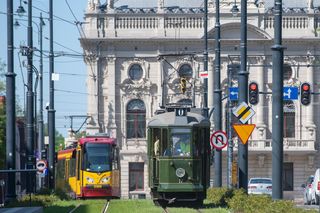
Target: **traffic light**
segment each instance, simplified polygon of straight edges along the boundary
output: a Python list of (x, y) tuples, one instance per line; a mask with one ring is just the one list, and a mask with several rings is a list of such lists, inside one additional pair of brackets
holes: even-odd
[(310, 92), (311, 87), (310, 84), (305, 82), (306, 83), (301, 84), (300, 92), (301, 98), (300, 96), (301, 104), (304, 105), (309, 105), (311, 101), (311, 90)]
[(47, 159), (47, 149), (43, 149), (42, 151), (41, 149), (41, 159)]
[(249, 103), (253, 105), (256, 105), (259, 101), (259, 93), (258, 84), (254, 82), (251, 82), (249, 85)]
[(185, 93), (186, 92), (186, 88), (187, 82), (186, 78), (180, 78), (180, 88), (182, 93)]

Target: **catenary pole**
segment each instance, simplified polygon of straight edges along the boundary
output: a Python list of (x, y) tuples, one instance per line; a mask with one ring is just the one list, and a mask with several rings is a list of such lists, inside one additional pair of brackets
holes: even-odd
[[(243, 102), (248, 103), (248, 77), (249, 73), (247, 70), (247, 0), (241, 0), (241, 28), (240, 32), (241, 36), (240, 43), (240, 68), (238, 73), (239, 91), (239, 103)], [(243, 188), (247, 192), (248, 180), (248, 144), (243, 144), (239, 141), (238, 148), (238, 176), (239, 188)]]
[[(13, 27), (13, 0), (7, 0), (7, 62), (6, 85), (6, 169), (12, 170), (15, 169), (15, 156), (16, 127), (15, 122), (16, 118), (16, 114), (15, 112), (16, 108), (15, 95), (15, 79), (16, 75), (14, 72), (14, 44), (13, 40), (14, 36)], [(15, 199), (16, 195), (15, 174), (13, 173), (9, 173), (8, 176), (6, 199), (11, 200)]]
[[(220, 5), (219, 0), (216, 0), (216, 11), (215, 18), (216, 16), (215, 29), (215, 57), (214, 80), (214, 87), (213, 85), (214, 91), (214, 129), (217, 130), (221, 130), (222, 126), (221, 124), (222, 120), (222, 113), (221, 106), (222, 106), (221, 102), (222, 100), (221, 95), (222, 95), (220, 82), (221, 76), (221, 72), (220, 68), (221, 64), (221, 58), (220, 60), (221, 55), (220, 34)], [(214, 154), (214, 177), (215, 175), (214, 181), (215, 179), (214, 186), (217, 187), (221, 187), (222, 185), (222, 154), (221, 150), (219, 150), (215, 149)]]
[(54, 82), (52, 77), (54, 73), (54, 63), (53, 42), (53, 0), (49, 0), (49, 24), (50, 38), (49, 67), (49, 102), (48, 117), (48, 121), (49, 143), (49, 189), (54, 190), (55, 188), (55, 184), (54, 180), (55, 174), (55, 164), (54, 160), (55, 152), (55, 119), (54, 98)]
[(272, 78), (273, 82), (272, 95), (272, 198), (275, 200), (282, 199), (283, 197), (282, 179), (283, 157), (283, 52), (284, 48), (282, 45), (282, 0), (275, 0), (274, 15), (274, 44), (271, 49), (273, 53), (272, 55), (273, 67)]
[[(28, 64), (27, 65), (27, 119), (26, 117), (27, 123), (26, 127), (27, 131), (27, 169), (35, 169), (34, 142), (35, 137), (34, 132), (34, 103), (33, 80), (33, 40), (32, 17), (32, 0), (28, 0), (28, 23), (27, 30), (28, 28), (27, 39), (28, 47), (27, 60)], [(35, 174), (27, 174), (27, 193), (31, 193), (34, 192), (34, 186)]]
[[(204, 0), (204, 37), (204, 54), (203, 52), (204, 58), (204, 72), (207, 72), (208, 74), (208, 0)], [(204, 78), (204, 108), (207, 109), (208, 107), (208, 78)]]

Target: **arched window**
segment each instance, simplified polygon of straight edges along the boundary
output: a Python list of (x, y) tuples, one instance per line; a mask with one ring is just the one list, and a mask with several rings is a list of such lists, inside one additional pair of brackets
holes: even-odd
[(129, 77), (133, 80), (139, 80), (141, 79), (143, 75), (143, 71), (142, 67), (138, 64), (134, 64), (130, 67), (129, 72)]
[(283, 75), (284, 80), (288, 80), (292, 78), (292, 73), (293, 75), (292, 68), (289, 64), (284, 64)]
[(284, 125), (284, 137), (287, 138), (294, 138), (295, 136), (295, 107), (293, 101), (287, 100), (286, 99), (283, 103), (283, 111), (284, 115), (283, 119)]
[(182, 64), (184, 65), (180, 66), (178, 73), (179, 73), (179, 77), (183, 77), (188, 79), (191, 78), (192, 78), (193, 74), (192, 67), (188, 64)]
[(144, 102), (138, 99), (134, 99), (128, 103), (127, 108), (126, 121), (127, 119), (127, 138), (145, 138), (146, 126), (146, 111)]

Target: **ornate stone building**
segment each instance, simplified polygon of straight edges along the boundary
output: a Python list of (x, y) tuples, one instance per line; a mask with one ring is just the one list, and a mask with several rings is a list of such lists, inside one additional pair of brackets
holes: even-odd
[[(109, 0), (102, 4), (99, 0), (88, 0), (88, 5), (85, 15), (84, 30), (80, 42), (86, 54), (88, 99), (88, 115), (92, 117), (87, 126), (87, 133), (107, 132), (119, 141), (121, 160), (121, 197), (149, 197), (148, 180), (148, 166), (146, 144), (146, 122), (159, 107), (167, 103), (188, 102), (198, 107), (203, 107), (203, 81), (198, 74), (203, 71), (204, 25), (204, 8), (187, 7), (188, 5), (168, 7), (163, 0), (158, 0), (153, 8), (131, 8), (127, 6), (114, 7), (114, 0)], [(250, 1), (248, 3), (248, 61), (249, 81), (257, 82), (261, 91), (266, 94), (260, 94), (258, 105), (252, 106), (256, 113), (249, 122), (257, 125), (249, 141), (249, 177), (271, 177), (272, 103), (272, 51), (274, 28), (273, 10), (265, 6), (264, 1)], [(310, 174), (314, 173), (319, 161), (319, 135), (316, 131), (320, 121), (319, 110), (319, 97), (313, 94), (311, 105), (302, 106), (299, 100), (284, 100), (284, 196), (288, 198), (302, 197), (301, 185)], [(318, 8), (313, 8), (313, 1), (305, 1), (306, 8), (283, 8), (283, 43), (285, 47), (284, 86), (299, 87), (302, 82), (310, 82), (313, 92), (319, 92), (319, 38), (320, 14)], [(233, 17), (230, 11), (234, 3), (233, 0), (221, 1), (221, 83), (223, 95), (228, 95), (228, 67), (233, 67), (230, 78), (232, 87), (237, 87), (237, 71), (240, 60), (240, 17)], [(214, 36), (215, 15), (214, 1), (209, 0), (208, 33), (209, 39), (208, 102), (211, 109), (213, 104)], [(181, 76), (188, 78), (187, 93), (180, 93), (179, 84)], [(222, 100), (224, 129), (227, 130), (227, 101)], [(223, 150), (223, 177), (226, 177), (226, 151)], [(234, 137), (235, 148), (234, 159), (237, 159), (237, 139)], [(237, 105), (236, 101), (231, 104)]]

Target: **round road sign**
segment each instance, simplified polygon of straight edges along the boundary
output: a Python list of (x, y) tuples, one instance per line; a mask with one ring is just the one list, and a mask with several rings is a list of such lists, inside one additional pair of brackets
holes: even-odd
[(226, 133), (220, 130), (215, 132), (211, 135), (210, 140), (211, 146), (217, 149), (218, 150), (220, 150), (227, 146), (228, 142)]
[(40, 160), (36, 163), (36, 167), (39, 172), (42, 172), (47, 168), (47, 164), (45, 160)]

